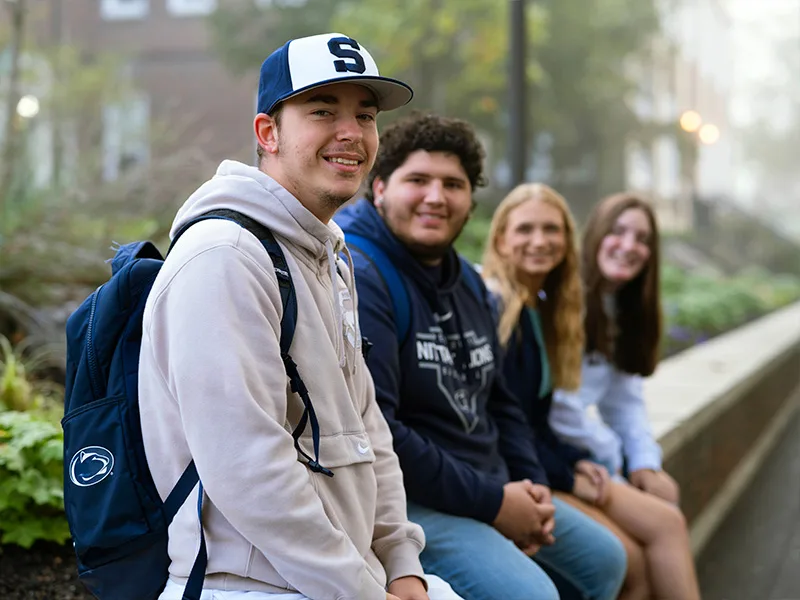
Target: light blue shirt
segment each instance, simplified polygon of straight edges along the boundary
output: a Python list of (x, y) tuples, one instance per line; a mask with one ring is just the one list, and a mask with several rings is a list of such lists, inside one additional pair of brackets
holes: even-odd
[[(560, 438), (578, 447), (588, 450), (597, 462), (604, 464), (612, 474), (621, 471), (624, 457), (629, 472), (644, 469), (660, 470), (662, 466), (662, 452), (660, 446), (653, 436), (644, 402), (642, 378), (619, 371), (600, 354), (595, 353), (583, 359), (581, 388), (575, 392), (555, 390), (549, 419), (551, 427)], [(590, 408), (594, 406), (598, 410), (595, 415)]]

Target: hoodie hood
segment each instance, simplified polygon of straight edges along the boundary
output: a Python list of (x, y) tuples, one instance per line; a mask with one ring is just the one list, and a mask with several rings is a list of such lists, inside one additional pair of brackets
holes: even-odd
[(338, 225), (331, 220), (327, 225), (319, 220), (292, 195), (277, 182), (257, 168), (233, 160), (225, 160), (220, 164), (215, 175), (192, 194), (179, 210), (171, 227), (170, 238), (187, 222), (212, 210), (221, 209), (235, 210), (269, 227), (272, 232), (307, 252), (312, 258), (319, 260), (326, 256), (326, 246), (329, 242), (336, 254), (344, 248), (344, 236)]
[(334, 218), (345, 234), (355, 234), (370, 240), (381, 248), (404, 273), (417, 283), (432, 306), (439, 307), (439, 296), (451, 293), (460, 280), (461, 266), (457, 253), (451, 248), (443, 258), (442, 267), (442, 279), (438, 281), (434, 280), (429, 269), (425, 268), (407, 249), (404, 245), (390, 230), (372, 203), (365, 199), (361, 199), (356, 202), (341, 209)]

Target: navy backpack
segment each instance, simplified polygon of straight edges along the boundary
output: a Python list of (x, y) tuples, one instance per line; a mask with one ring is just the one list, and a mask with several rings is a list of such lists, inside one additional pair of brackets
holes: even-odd
[[(192, 460), (165, 501), (160, 499), (149, 470), (143, 444), (138, 401), (138, 369), (145, 302), (164, 260), (152, 242), (137, 242), (120, 247), (112, 261), (112, 277), (85, 300), (66, 322), (67, 360), (64, 429), (64, 504), (77, 558), (79, 578), (99, 600), (156, 600), (167, 583), (170, 562), (167, 550), (167, 532), (173, 518), (200, 480)], [(264, 226), (233, 210), (214, 210), (191, 221), (176, 233), (169, 250), (192, 224), (208, 219), (224, 219), (237, 223), (257, 237), (270, 255), (277, 278), (283, 307), (280, 346), (284, 366), (293, 391), (301, 396), (306, 410), (293, 433), (295, 444), (312, 470), (332, 477), (332, 473), (318, 463), (319, 433), (317, 420), (305, 387), (289, 352), (297, 320), (297, 301), (286, 260), (272, 233)], [(201, 526), (201, 545), (183, 596), (184, 600), (199, 600), (207, 563), (206, 545)], [(298, 438), (310, 420), (315, 456), (313, 460), (299, 447)], [(203, 492), (201, 484), (197, 510), (201, 525)]]

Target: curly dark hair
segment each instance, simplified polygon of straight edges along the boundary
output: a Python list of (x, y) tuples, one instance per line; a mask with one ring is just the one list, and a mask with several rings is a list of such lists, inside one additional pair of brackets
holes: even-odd
[(473, 127), (463, 120), (422, 113), (412, 113), (411, 115), (392, 124), (383, 131), (380, 137), (380, 144), (375, 163), (369, 175), (365, 195), (370, 202), (374, 201), (372, 189), (373, 183), (377, 177), (386, 182), (393, 172), (404, 164), (410, 154), (418, 150), (449, 153), (457, 156), (468, 178), (473, 190), (487, 184), (483, 171), (484, 167), (485, 151)]

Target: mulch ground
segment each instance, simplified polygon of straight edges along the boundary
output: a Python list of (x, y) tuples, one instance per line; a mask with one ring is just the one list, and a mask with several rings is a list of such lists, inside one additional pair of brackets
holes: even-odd
[(0, 550), (0, 600), (92, 600), (93, 596), (89, 594), (78, 580), (73, 551), (71, 545), (37, 544), (33, 548), (26, 550), (13, 545), (3, 546)]

